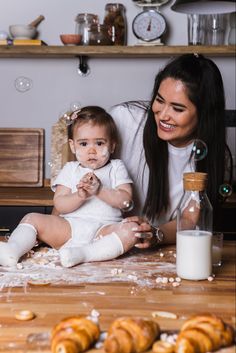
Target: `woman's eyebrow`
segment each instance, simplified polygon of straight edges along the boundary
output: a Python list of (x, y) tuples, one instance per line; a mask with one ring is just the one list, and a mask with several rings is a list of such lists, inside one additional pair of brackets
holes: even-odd
[[(183, 108), (187, 108), (185, 105), (177, 102), (171, 102), (170, 104), (175, 106)], [(157, 93), (157, 96), (163, 100), (164, 102), (165, 100), (158, 91)]]
[(186, 108), (188, 108), (183, 104), (175, 102), (171, 102), (171, 105), (174, 105), (175, 107)]

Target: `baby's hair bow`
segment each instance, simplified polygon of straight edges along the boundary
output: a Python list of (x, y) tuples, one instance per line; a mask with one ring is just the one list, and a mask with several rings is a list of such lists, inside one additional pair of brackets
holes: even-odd
[(79, 112), (80, 114), (81, 109), (78, 109), (74, 111), (70, 114), (65, 113), (64, 116), (66, 123), (67, 126), (71, 125), (75, 119), (77, 119), (79, 116)]
[(72, 121), (78, 118), (79, 114), (81, 111), (81, 109), (78, 109), (73, 112), (72, 113), (70, 116), (70, 120)]

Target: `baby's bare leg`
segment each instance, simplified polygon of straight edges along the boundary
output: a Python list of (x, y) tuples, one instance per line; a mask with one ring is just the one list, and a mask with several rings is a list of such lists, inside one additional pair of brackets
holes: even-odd
[(37, 235), (38, 239), (53, 247), (57, 249), (61, 247), (64, 243), (70, 239), (71, 235), (71, 231), (70, 224), (62, 217), (54, 215), (48, 215), (36, 213), (30, 213), (22, 219), (21, 223), (27, 223), (31, 224), (35, 227), (37, 231)]
[(54, 247), (60, 247), (66, 241), (70, 238), (70, 228), (69, 223), (62, 218), (61, 217), (45, 215), (34, 213), (26, 215), (21, 222), (12, 233), (7, 243), (3, 242), (0, 242), (0, 265), (5, 266), (12, 266), (16, 265), (19, 260), (19, 258), (29, 251), (35, 245), (37, 234), (39, 239)]
[(69, 267), (85, 262), (99, 261), (103, 261), (110, 260), (116, 258), (126, 252), (130, 249), (136, 244), (138, 240), (133, 236), (132, 228), (137, 224), (132, 222), (124, 224), (122, 223), (107, 226), (103, 227), (101, 231), (98, 234), (99, 239), (96, 241), (85, 246), (79, 247), (64, 248), (60, 250), (60, 256), (61, 262), (64, 267)]

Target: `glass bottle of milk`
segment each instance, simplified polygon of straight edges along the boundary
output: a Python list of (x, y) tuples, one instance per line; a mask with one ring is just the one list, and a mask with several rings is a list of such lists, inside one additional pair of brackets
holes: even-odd
[(207, 279), (212, 272), (212, 234), (213, 210), (206, 193), (207, 179), (207, 174), (196, 172), (194, 173), (184, 173), (183, 177), (184, 193), (177, 210), (177, 228), (176, 251), (176, 270), (179, 277), (190, 280), (202, 280)]

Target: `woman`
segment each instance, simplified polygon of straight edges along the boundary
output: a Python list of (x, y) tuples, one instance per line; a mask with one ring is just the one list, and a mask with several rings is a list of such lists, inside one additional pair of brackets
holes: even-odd
[[(218, 68), (213, 61), (197, 54), (187, 54), (176, 58), (166, 65), (164, 69), (160, 71), (156, 77), (151, 101), (148, 107), (146, 102), (143, 106), (130, 102), (116, 106), (110, 111), (122, 136), (121, 156), (127, 167), (136, 187), (136, 192), (140, 197), (135, 199), (139, 207), (143, 206), (143, 218), (137, 216), (126, 218), (127, 227), (130, 221), (137, 222), (137, 226), (133, 227), (133, 234), (141, 239), (141, 243), (135, 245), (141, 248), (149, 247), (157, 238), (152, 236), (153, 231), (166, 243), (175, 243), (176, 229), (176, 210), (183, 191), (182, 182), (183, 173), (194, 170), (208, 173), (208, 187), (207, 192), (214, 209), (214, 221), (218, 220), (220, 202), (219, 187), (224, 181), (226, 158), (228, 150), (225, 140), (225, 127), (224, 123), (225, 101), (222, 77)], [(194, 142), (196, 139), (201, 140), (207, 147), (208, 151), (205, 158), (195, 163), (191, 157)], [(149, 236), (146, 239), (143, 233)], [(158, 229), (152, 227), (153, 223)]]

